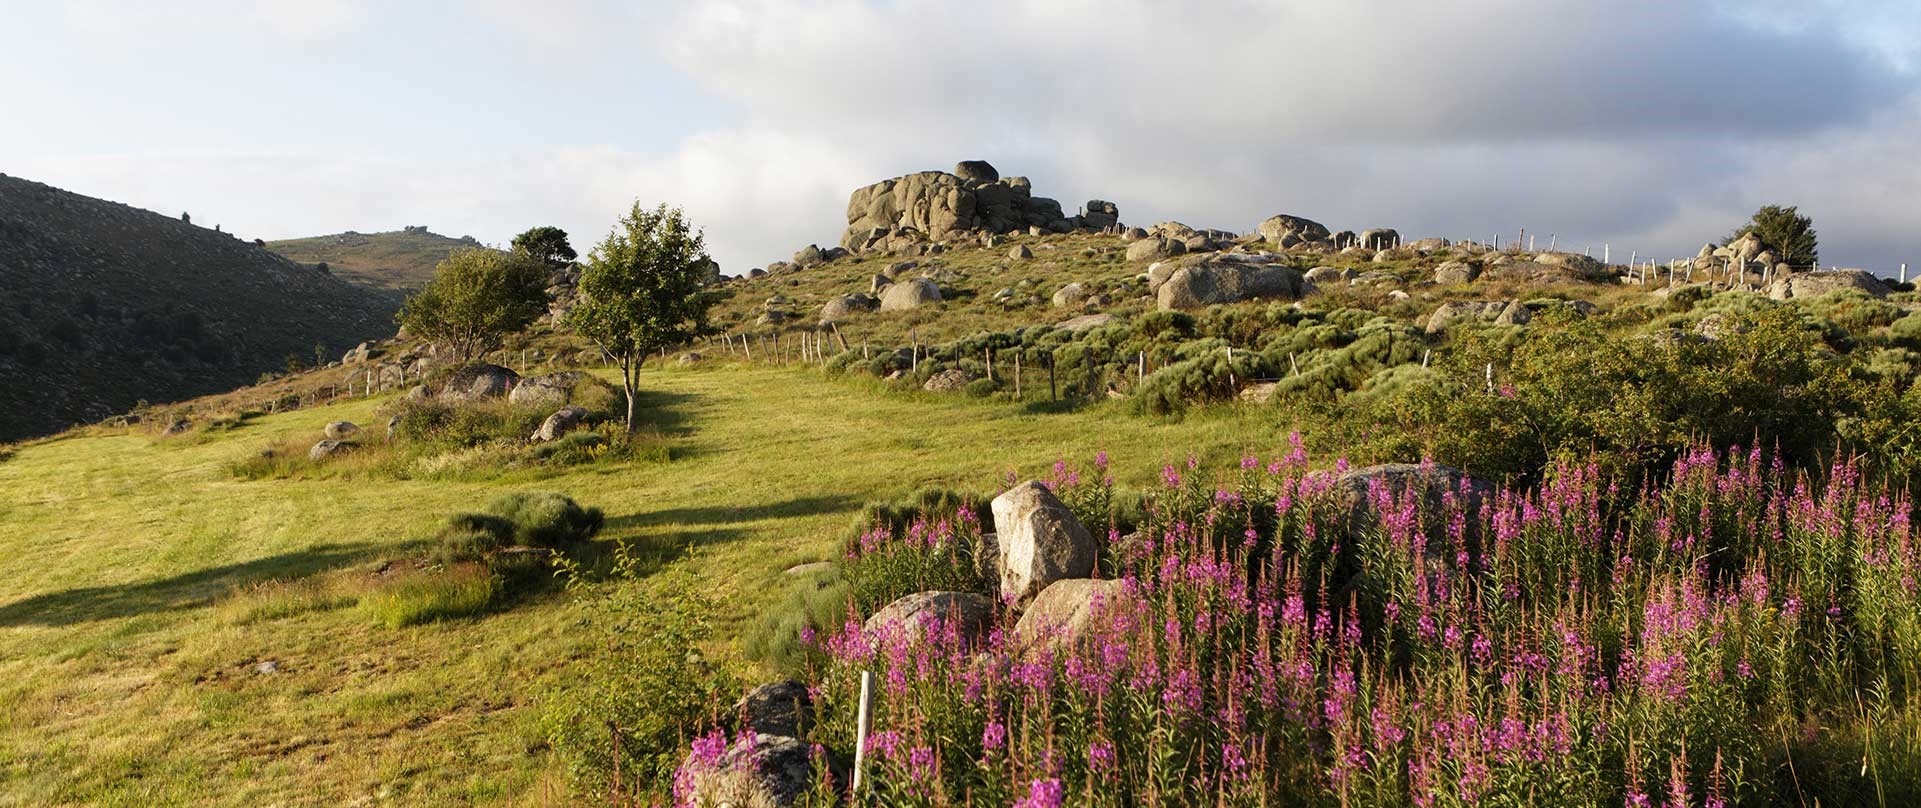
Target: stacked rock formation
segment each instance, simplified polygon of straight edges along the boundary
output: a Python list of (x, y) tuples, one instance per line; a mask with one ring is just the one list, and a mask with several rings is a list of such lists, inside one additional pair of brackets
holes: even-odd
[(898, 251), (904, 246), (977, 234), (1068, 232), (1076, 230), (1105, 230), (1119, 226), (1119, 212), (1114, 203), (1090, 199), (1081, 214), (1069, 217), (1055, 199), (1033, 195), (1026, 177), (1001, 177), (993, 165), (977, 160), (958, 163), (953, 172), (927, 171), (881, 181), (855, 190), (850, 197), (846, 213), (847, 227), (840, 242), (842, 248), (855, 253)]

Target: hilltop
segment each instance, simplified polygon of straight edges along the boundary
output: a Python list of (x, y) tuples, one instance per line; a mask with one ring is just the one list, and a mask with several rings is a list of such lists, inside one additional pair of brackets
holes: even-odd
[(431, 279), (436, 265), (456, 249), (483, 247), (472, 235), (455, 238), (431, 232), (424, 226), (408, 226), (398, 231), (363, 233), (352, 231), (329, 235), (269, 241), (266, 248), (297, 263), (325, 264), (329, 271), (353, 283), (383, 289), (419, 288)]
[(10, 380), (0, 391), (0, 441), (47, 433), (128, 410), (141, 401), (176, 400), (226, 390), (254, 381), (265, 371), (285, 368), (291, 356), (303, 363), (338, 354), (364, 340), (391, 334), (398, 295), (355, 286), (323, 271), (285, 259), (252, 242), (163, 215), (0, 174), (0, 352), (0, 376)]

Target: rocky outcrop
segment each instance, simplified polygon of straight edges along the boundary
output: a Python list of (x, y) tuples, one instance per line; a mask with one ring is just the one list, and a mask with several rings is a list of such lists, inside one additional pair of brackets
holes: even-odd
[(1072, 282), (1063, 286), (1052, 295), (1051, 302), (1055, 308), (1077, 308), (1086, 303), (1090, 295), (1084, 284), (1077, 282)]
[(1868, 272), (1857, 270), (1838, 270), (1791, 274), (1773, 283), (1767, 292), (1771, 298), (1778, 300), (1815, 297), (1840, 291), (1851, 290), (1858, 291), (1874, 297), (1884, 297), (1891, 291), (1883, 282)]
[(1165, 236), (1151, 235), (1130, 243), (1125, 254), (1127, 261), (1141, 261), (1158, 260), (1181, 255), (1187, 251), (1184, 240)]
[(841, 247), (856, 254), (890, 250), (919, 241), (938, 241), (974, 233), (1066, 232), (1078, 229), (1100, 230), (1118, 224), (1118, 209), (1111, 203), (1091, 199), (1083, 214), (1068, 218), (1057, 200), (1032, 195), (1030, 183), (1023, 177), (1001, 178), (998, 171), (984, 161), (966, 161), (957, 166), (954, 173), (927, 171), (886, 180), (857, 189), (850, 195)]
[(961, 369), (949, 369), (932, 375), (923, 385), (923, 389), (930, 392), (957, 392), (965, 389), (976, 378), (971, 374)]
[(1433, 278), (1436, 283), (1446, 285), (1457, 285), (1471, 282), (1479, 276), (1480, 271), (1472, 265), (1461, 261), (1448, 261), (1436, 268)]
[(991, 504), (999, 550), (1002, 596), (1017, 604), (1025, 604), (1055, 581), (1090, 576), (1097, 558), (1098, 549), (1092, 537), (1071, 512), (1050, 490), (1039, 482), (1029, 481), (1015, 487), (995, 498)]
[(1186, 259), (1156, 290), (1158, 306), (1161, 310), (1195, 309), (1217, 304), (1264, 298), (1297, 299), (1305, 292), (1305, 286), (1301, 274), (1293, 268), (1277, 262), (1277, 256), (1253, 256), (1238, 254), (1212, 254)]
[(1331, 240), (1331, 233), (1324, 225), (1306, 218), (1285, 214), (1279, 214), (1262, 221), (1257, 227), (1257, 232), (1267, 241), (1275, 243), (1284, 248), (1294, 246), (1283, 241), (1291, 236), (1295, 243), (1323, 241)]
[(822, 306), (821, 317), (822, 322), (838, 321), (857, 313), (871, 311), (879, 306), (879, 300), (868, 295), (856, 293), (843, 295), (830, 300)]
[(1357, 241), (1359, 246), (1372, 250), (1383, 250), (1398, 246), (1400, 242), (1400, 236), (1397, 231), (1391, 228), (1377, 228), (1362, 231), (1359, 235)]
[(1095, 313), (1073, 318), (1056, 324), (1055, 328), (1071, 332), (1079, 332), (1107, 326), (1116, 320), (1112, 313)]

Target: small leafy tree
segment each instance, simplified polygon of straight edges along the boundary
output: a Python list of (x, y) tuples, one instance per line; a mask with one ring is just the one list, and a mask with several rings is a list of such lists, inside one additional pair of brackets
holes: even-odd
[(1817, 235), (1810, 217), (1800, 215), (1796, 206), (1767, 205), (1759, 209), (1748, 223), (1737, 229), (1730, 237), (1729, 241), (1736, 240), (1752, 232), (1766, 247), (1775, 251), (1780, 260), (1795, 266), (1813, 266), (1818, 264), (1818, 246)]
[(577, 254), (570, 244), (567, 233), (558, 227), (548, 226), (536, 226), (518, 235), (510, 243), (514, 252), (534, 258), (553, 268), (563, 267), (576, 259)]
[(410, 297), (396, 319), (412, 334), (445, 347), (463, 364), (497, 348), (504, 335), (523, 329), (544, 311), (547, 300), (545, 290), (547, 271), (543, 265), (527, 256), (482, 249), (459, 249), (437, 266), (434, 279)]
[(652, 351), (693, 338), (702, 326), (712, 301), (700, 291), (710, 261), (704, 249), (704, 234), (693, 229), (681, 209), (660, 205), (648, 211), (637, 203), (587, 258), (579, 284), (579, 300), (569, 313), (568, 322), (579, 334), (591, 340), (621, 367), (627, 405), (625, 426), (630, 435), (634, 429), (638, 375), (644, 358)]

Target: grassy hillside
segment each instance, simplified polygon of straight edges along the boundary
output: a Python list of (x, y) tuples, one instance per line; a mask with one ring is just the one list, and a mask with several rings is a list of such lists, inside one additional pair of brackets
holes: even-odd
[(317, 353), (333, 358), (359, 342), (392, 334), (398, 295), (366, 289), (280, 257), (249, 242), (175, 218), (0, 175), (0, 379), (0, 441), (50, 432), (131, 409), (140, 400), (169, 401), (225, 390), (254, 381), (262, 372), (285, 367), (289, 356), (311, 363)]
[(350, 231), (337, 234), (267, 242), (267, 249), (296, 262), (307, 264), (325, 263), (331, 272), (354, 283), (382, 289), (418, 288), (431, 280), (435, 266), (457, 248), (480, 248), (480, 243), (471, 237), (454, 238), (430, 232), (423, 227), (410, 227), (404, 230), (366, 234)]
[(472, 508), (506, 490), (558, 490), (606, 510), (610, 524), (600, 541), (638, 539), (703, 577), (724, 606), (726, 637), (780, 593), (781, 569), (832, 555), (852, 515), (869, 498), (900, 496), (932, 481), (986, 489), (1008, 472), (1038, 473), (1056, 459), (1109, 451), (1117, 468), (1145, 470), (1195, 451), (1216, 462), (1286, 443), (1283, 412), (1226, 410), (1172, 424), (1120, 416), (1107, 406), (1054, 414), (1011, 403), (885, 391), (855, 380), (828, 380), (809, 370), (725, 365), (648, 374), (649, 417), (677, 441), (676, 460), (484, 481), (231, 480), (224, 467), (283, 435), (317, 435), (325, 422), (342, 418), (366, 423), (379, 398), (256, 418), (230, 430), (167, 440), (105, 429), (28, 444), (0, 465), (0, 551), (12, 558), (0, 581), (0, 804), (345, 804), (365, 800), (421, 805), (565, 801), (559, 775), (531, 727), (541, 686), (591, 647), (567, 629), (579, 615), (574, 600), (552, 591), (483, 617), (397, 630), (377, 629), (352, 603), (322, 603), (287, 617), (262, 616), (263, 582), (330, 581), (347, 591), (417, 545), (450, 512)]

